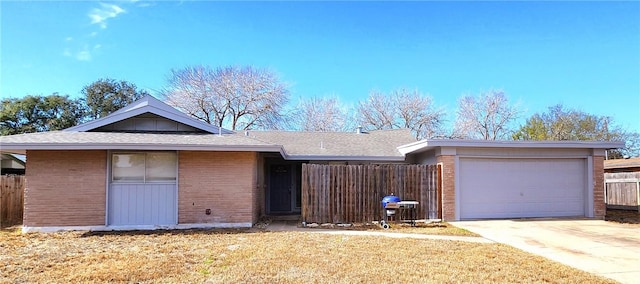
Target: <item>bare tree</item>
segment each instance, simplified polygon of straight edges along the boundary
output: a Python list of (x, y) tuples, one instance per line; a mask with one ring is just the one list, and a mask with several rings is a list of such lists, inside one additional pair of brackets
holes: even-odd
[(372, 91), (367, 99), (358, 103), (357, 110), (358, 122), (364, 127), (368, 129), (383, 129), (406, 128), (411, 129), (417, 139), (430, 138), (442, 135), (442, 127), (444, 120), (444, 111), (440, 108), (435, 108), (432, 98), (415, 90), (408, 90), (404, 88), (400, 88), (387, 94), (377, 91)]
[(361, 126), (374, 130), (391, 129), (394, 127), (394, 122), (396, 114), (396, 107), (394, 98), (374, 89), (370, 94), (366, 101), (358, 102), (357, 109), (358, 120)]
[(207, 66), (194, 66), (172, 71), (168, 79), (168, 86), (163, 92), (167, 103), (191, 115), (196, 118), (221, 127), (227, 127), (233, 130), (258, 129), (269, 129), (278, 128), (281, 122), (281, 113), (289, 98), (289, 92), (285, 84), (281, 82), (273, 72), (267, 69), (258, 69), (251, 66), (241, 67), (221, 67), (214, 69)]
[(349, 117), (349, 113), (346, 107), (341, 104), (337, 97), (332, 96), (330, 97), (314, 97), (307, 99), (301, 99), (295, 111), (290, 116), (290, 128), (298, 130), (307, 131), (351, 131), (354, 127), (352, 121)]
[(408, 91), (404, 89), (392, 91), (391, 96), (395, 98), (398, 118), (396, 121), (396, 126), (402, 128), (409, 128), (414, 131), (418, 139), (425, 138), (431, 138), (441, 136), (443, 132), (442, 126), (444, 122), (444, 116), (445, 114), (443, 109), (435, 109), (433, 101), (431, 97), (421, 94), (417, 91)]
[(513, 132), (509, 125), (518, 117), (520, 112), (517, 106), (513, 106), (509, 104), (504, 92), (493, 90), (476, 96), (464, 96), (459, 101), (453, 137), (467, 139), (499, 140), (508, 139)]
[(190, 115), (207, 123), (216, 125), (221, 127), (228, 112), (223, 96), (218, 95), (214, 85), (216, 79), (214, 72), (210, 67), (200, 66), (193, 66), (180, 69), (172, 69), (170, 74), (167, 79), (169, 87), (162, 92), (167, 103), (177, 108)]

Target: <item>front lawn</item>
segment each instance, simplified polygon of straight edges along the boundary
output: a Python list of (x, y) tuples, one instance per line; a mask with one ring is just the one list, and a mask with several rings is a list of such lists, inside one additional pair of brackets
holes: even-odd
[(0, 283), (138, 282), (223, 283), (377, 283), (472, 282), (477, 283), (512, 282), (614, 283), (606, 279), (500, 244), (483, 244), (447, 241), (387, 238), (383, 237), (330, 235), (311, 232), (256, 232), (225, 230), (208, 230), (94, 233), (73, 232), (46, 234), (21, 234), (15, 230), (2, 230), (0, 236)]

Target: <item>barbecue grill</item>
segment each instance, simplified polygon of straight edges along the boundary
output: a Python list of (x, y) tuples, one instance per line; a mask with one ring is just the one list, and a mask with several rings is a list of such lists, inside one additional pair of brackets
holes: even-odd
[[(383, 197), (382, 201), (383, 213), (383, 219), (381, 222), (381, 226), (385, 229), (390, 228), (390, 221), (410, 222), (412, 226), (415, 226), (417, 215), (416, 211), (419, 203), (418, 201), (403, 201), (397, 196), (392, 194), (387, 196)], [(398, 215), (400, 216), (398, 221), (396, 220)]]

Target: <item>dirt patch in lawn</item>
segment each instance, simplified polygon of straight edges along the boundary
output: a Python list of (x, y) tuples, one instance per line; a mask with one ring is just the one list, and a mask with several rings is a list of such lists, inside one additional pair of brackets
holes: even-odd
[(329, 235), (310, 232), (251, 232), (243, 230), (204, 230), (94, 233), (72, 232), (44, 234), (21, 234), (16, 230), (1, 230), (0, 235), (0, 283), (133, 282), (171, 282), (190, 283), (199, 282), (222, 283), (286, 283), (459, 282), (490, 283), (499, 282), (609, 283), (615, 282), (500, 244), (483, 244), (448, 241), (406, 239), (366, 236)]
[(632, 224), (640, 224), (640, 212), (636, 210), (617, 210), (607, 209), (606, 213), (605, 220), (614, 222)]

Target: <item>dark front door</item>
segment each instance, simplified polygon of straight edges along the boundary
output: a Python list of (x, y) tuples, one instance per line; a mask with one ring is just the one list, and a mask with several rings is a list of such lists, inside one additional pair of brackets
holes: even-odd
[(270, 212), (292, 212), (292, 174), (291, 165), (271, 165), (270, 168)]

